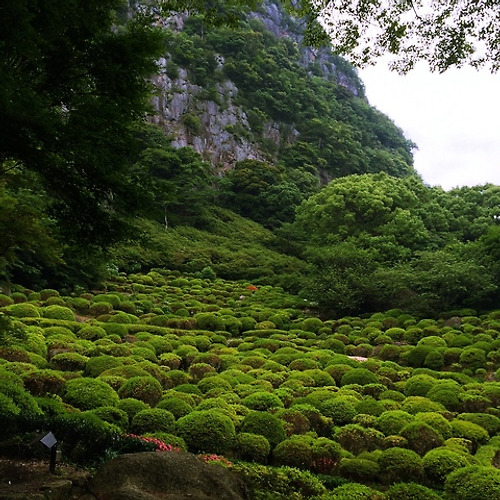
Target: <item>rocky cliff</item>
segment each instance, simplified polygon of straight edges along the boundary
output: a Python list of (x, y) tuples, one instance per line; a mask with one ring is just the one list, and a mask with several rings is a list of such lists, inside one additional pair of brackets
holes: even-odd
[[(237, 162), (246, 159), (275, 161), (280, 148), (297, 140), (301, 134), (295, 128), (293, 122), (268, 119), (259, 124), (258, 131), (249, 122), (248, 110), (237, 100), (240, 89), (230, 78), (221, 78), (207, 91), (207, 87), (194, 82), (186, 68), (178, 67), (175, 72), (169, 71), (173, 57), (167, 52), (160, 61), (158, 74), (152, 80), (158, 91), (153, 103), (157, 113), (153, 119), (171, 139), (174, 146), (191, 146), (220, 171), (230, 168)], [(298, 56), (294, 62), (304, 68), (311, 74), (322, 77), (344, 87), (351, 95), (363, 97), (364, 89), (353, 68), (340, 58), (332, 55), (329, 48), (312, 48), (304, 45), (300, 21), (293, 19), (275, 1), (267, 0), (258, 11), (251, 13), (247, 18), (264, 24), (266, 30), (274, 36), (292, 41), (297, 48)], [(179, 15), (167, 20), (160, 20), (167, 29), (182, 32), (186, 20), (184, 16)], [(224, 75), (225, 58), (217, 53), (215, 70)]]

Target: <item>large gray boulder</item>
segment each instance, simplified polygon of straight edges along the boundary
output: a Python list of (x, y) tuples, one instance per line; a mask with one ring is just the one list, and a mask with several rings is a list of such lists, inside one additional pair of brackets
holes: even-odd
[(191, 454), (180, 452), (143, 452), (131, 454), (122, 455), (106, 463), (95, 475), (90, 482), (89, 489), (98, 500), (155, 500), (159, 499), (178, 500), (243, 500), (247, 498), (237, 477), (228, 470), (221, 466), (208, 464)]

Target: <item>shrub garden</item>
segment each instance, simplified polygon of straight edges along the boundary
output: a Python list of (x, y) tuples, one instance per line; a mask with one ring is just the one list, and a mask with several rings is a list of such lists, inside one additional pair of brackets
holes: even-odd
[(172, 453), (180, 449), (203, 456), (238, 473), (254, 499), (443, 499), (464, 500), (500, 498), (500, 310), (481, 315), (471, 309), (452, 311), (430, 320), (413, 316), (396, 309), (363, 317), (318, 318), (311, 304), (278, 288), (155, 269), (146, 274), (119, 274), (102, 289), (65, 296), (54, 290), (35, 291), (16, 286), (3, 296), (0, 314), (0, 453), (9, 456), (38, 456), (45, 451), (31, 445), (39, 430), (52, 431), (58, 440), (64, 461), (93, 467), (121, 453), (150, 450)]

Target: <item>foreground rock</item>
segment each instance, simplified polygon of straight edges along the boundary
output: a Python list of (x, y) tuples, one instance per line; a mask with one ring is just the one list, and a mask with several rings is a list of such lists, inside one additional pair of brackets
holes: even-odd
[(159, 499), (178, 500), (207, 500), (211, 499), (226, 500), (243, 500), (247, 498), (239, 481), (230, 471), (220, 466), (207, 464), (191, 454), (178, 452), (143, 452), (120, 456), (110, 461), (100, 468), (89, 484), (89, 489), (98, 500), (155, 500)]

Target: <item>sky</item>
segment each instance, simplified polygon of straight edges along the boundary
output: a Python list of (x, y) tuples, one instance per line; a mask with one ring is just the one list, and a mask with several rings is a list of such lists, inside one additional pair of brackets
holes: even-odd
[(366, 94), (371, 105), (390, 117), (418, 147), (414, 152), (414, 166), (427, 185), (442, 187), (446, 190), (462, 186), (474, 186), (489, 183), (500, 185), (500, 73), (492, 74), (487, 70), (478, 71), (472, 68), (451, 69), (442, 74), (431, 73), (423, 63), (408, 74), (403, 76), (389, 70), (386, 63), (380, 62), (375, 66), (359, 70), (359, 75), (365, 84)]

